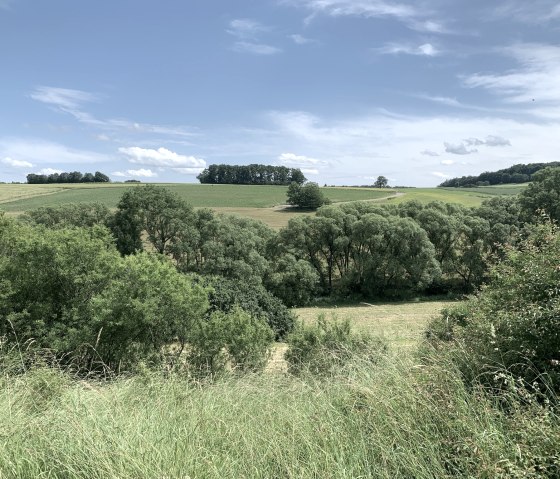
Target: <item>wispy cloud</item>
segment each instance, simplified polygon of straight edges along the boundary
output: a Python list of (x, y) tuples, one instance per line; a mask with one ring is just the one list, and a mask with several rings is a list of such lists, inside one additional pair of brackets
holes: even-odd
[(407, 43), (388, 43), (382, 47), (373, 49), (376, 52), (382, 54), (391, 54), (395, 55), (400, 54), (406, 54), (410, 55), (434, 57), (439, 55), (442, 53), (431, 44), (427, 43), (417, 46)]
[(312, 39), (304, 36), (300, 34), (293, 34), (288, 37), (295, 43), (299, 45), (303, 45), (315, 43), (318, 43), (317, 40)]
[(502, 99), (507, 103), (520, 104), (525, 104), (527, 113), (546, 118), (560, 118), (560, 46), (541, 44), (518, 44), (501, 50), (503, 54), (513, 57), (519, 64), (518, 68), (502, 73), (479, 73), (464, 77), (463, 81), (465, 86), (469, 88), (484, 88)]
[(273, 55), (281, 52), (282, 49), (265, 43), (260, 40), (260, 36), (264, 33), (269, 32), (270, 28), (252, 19), (236, 19), (229, 22), (229, 27), (226, 31), (238, 39), (231, 47), (233, 51), (241, 53), (248, 53), (256, 55)]
[(279, 48), (267, 44), (248, 42), (244, 41), (234, 42), (232, 49), (233, 51), (243, 53), (248, 53), (258, 55), (274, 55), (283, 51)]
[(510, 19), (514, 18), (517, 22), (538, 24), (560, 19), (560, 5), (557, 0), (532, 0), (530, 3), (525, 0), (505, 0), (492, 9), (494, 17)]
[(420, 5), (416, 2), (401, 2), (385, 0), (284, 0), (282, 3), (306, 9), (312, 13), (308, 20), (319, 14), (328, 15), (333, 17), (350, 16), (358, 16), (368, 18), (378, 18), (389, 17), (403, 22), (411, 29), (423, 32), (436, 33), (449, 33), (447, 27), (440, 21), (433, 18), (433, 12), (426, 8), (426, 4)]
[(226, 31), (231, 34), (239, 38), (244, 39), (256, 39), (261, 33), (266, 32), (270, 30), (270, 28), (265, 26), (258, 22), (250, 19), (235, 19), (230, 22), (229, 27)]
[(28, 138), (0, 138), (0, 157), (16, 158), (20, 161), (25, 161), (34, 164), (57, 164), (61, 163), (90, 164), (105, 162), (112, 159), (105, 155), (91, 151), (72, 148), (58, 143), (38, 139)]
[(0, 162), (4, 164), (15, 168), (29, 168), (33, 167), (33, 164), (27, 161), (21, 160), (16, 160), (9, 157), (5, 157)]
[(148, 149), (137, 147), (129, 147), (125, 148), (119, 148), (119, 152), (126, 156), (127, 160), (131, 163), (147, 166), (167, 167), (178, 168), (204, 168), (206, 165), (206, 161), (192, 156), (181, 155), (165, 148), (152, 149)]
[(304, 155), (297, 155), (293, 153), (282, 153), (278, 158), (278, 163), (289, 166), (299, 166), (299, 167), (307, 165), (317, 165), (321, 164), (325, 165), (329, 163), (328, 162), (314, 158), (311, 158)]
[(85, 104), (100, 101), (100, 97), (92, 93), (79, 90), (45, 86), (39, 86), (28, 95), (35, 100), (48, 105), (61, 112), (69, 114), (75, 118), (79, 122), (95, 128), (117, 132), (140, 133), (151, 133), (182, 137), (193, 136), (195, 133), (187, 127), (158, 125), (134, 122), (126, 119), (100, 119), (96, 118), (85, 110)]

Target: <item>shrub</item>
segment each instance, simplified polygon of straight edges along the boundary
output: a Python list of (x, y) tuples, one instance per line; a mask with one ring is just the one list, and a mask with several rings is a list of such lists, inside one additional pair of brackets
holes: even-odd
[(560, 391), (560, 297), (560, 234), (557, 227), (552, 224), (544, 224), (536, 227), (527, 240), (517, 248), (506, 248), (505, 260), (492, 268), (489, 282), (477, 296), (473, 296), (465, 303), (446, 311), (430, 325), (427, 333), (433, 344), (449, 349), (468, 381), (480, 381), (498, 388), (509, 387), (511, 381), (504, 381), (499, 369), (505, 368), (507, 374), (527, 385), (535, 387), (552, 387), (556, 392)]
[(274, 333), (263, 319), (252, 316), (237, 306), (227, 313), (217, 311), (213, 312), (207, 320), (197, 322), (192, 329), (189, 338), (189, 350), (188, 361), (195, 373), (206, 375), (210, 374), (214, 375), (224, 372), (228, 367), (235, 371), (258, 371), (263, 369), (267, 362), (269, 355), (269, 349), (274, 337)]
[(209, 313), (216, 311), (229, 312), (238, 306), (252, 316), (264, 318), (274, 332), (277, 339), (282, 339), (292, 330), (295, 322), (295, 316), (281, 301), (265, 289), (261, 284), (251, 284), (218, 276), (209, 278), (204, 278), (203, 283), (211, 287), (209, 298), (210, 304)]
[(326, 375), (334, 373), (354, 358), (365, 359), (369, 361), (376, 361), (381, 353), (386, 351), (387, 347), (380, 339), (372, 337), (364, 333), (358, 334), (352, 332), (349, 321), (339, 322), (334, 318), (328, 322), (322, 313), (314, 326), (307, 326), (300, 324), (293, 333), (288, 336), (287, 341), (289, 347), (285, 355), (289, 371), (293, 374), (300, 374), (306, 372), (319, 375)]
[(176, 271), (173, 265), (163, 257), (141, 253), (122, 258), (118, 264), (115, 279), (99, 294), (91, 300), (91, 321), (88, 335), (103, 362), (115, 368), (133, 368), (141, 361), (160, 362), (163, 358), (163, 348), (176, 340), (183, 346), (187, 342), (192, 326), (201, 321), (208, 307), (207, 290), (199, 285), (193, 283), (189, 277)]

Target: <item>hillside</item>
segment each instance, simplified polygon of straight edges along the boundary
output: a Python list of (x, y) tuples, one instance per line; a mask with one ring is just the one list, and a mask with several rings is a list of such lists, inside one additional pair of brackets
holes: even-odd
[(441, 183), (438, 187), (469, 187), (486, 186), (510, 184), (519, 184), (526, 183), (532, 180), (534, 173), (548, 167), (556, 167), (560, 166), (560, 162), (552, 162), (548, 163), (517, 164), (511, 167), (493, 172), (485, 172), (477, 176), (465, 176), (458, 178), (452, 178)]

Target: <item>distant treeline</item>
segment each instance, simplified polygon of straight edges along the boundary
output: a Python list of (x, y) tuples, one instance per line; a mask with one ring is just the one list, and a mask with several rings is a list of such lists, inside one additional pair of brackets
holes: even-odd
[(467, 187), (486, 186), (504, 184), (514, 184), (525, 183), (531, 181), (533, 174), (547, 167), (555, 167), (560, 166), (560, 162), (551, 162), (549, 163), (518, 164), (511, 167), (493, 172), (485, 172), (477, 176), (464, 176), (460, 178), (453, 178), (445, 181), (438, 186), (440, 187)]
[(27, 174), (27, 184), (73, 183), (99, 183), (110, 182), (110, 178), (106, 175), (98, 171), (93, 174), (88, 172), (84, 174), (75, 170), (74, 172), (69, 172), (55, 173), (47, 175), (43, 174)]
[(211, 165), (200, 173), (197, 178), (202, 184), (233, 184), (256, 185), (288, 185), (294, 182), (302, 184), (307, 180), (299, 168), (290, 168), (283, 166), (277, 166), (256, 164), (246, 165), (231, 165), (221, 164), (219, 165)]

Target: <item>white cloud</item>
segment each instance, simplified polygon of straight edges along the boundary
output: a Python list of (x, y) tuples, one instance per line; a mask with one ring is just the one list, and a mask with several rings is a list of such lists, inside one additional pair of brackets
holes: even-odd
[(65, 111), (70, 112), (79, 108), (85, 103), (95, 101), (96, 99), (95, 95), (84, 91), (72, 89), (60, 88), (44, 86), (38, 86), (30, 95), (31, 98), (38, 101), (57, 107)]
[(230, 22), (227, 32), (239, 38), (244, 39), (253, 39), (257, 38), (259, 34), (265, 32), (269, 30), (269, 28), (264, 26), (258, 22), (250, 19), (235, 19)]
[(486, 146), (494, 147), (505, 146), (511, 146), (511, 142), (508, 139), (498, 136), (491, 135), (486, 137), (486, 139), (484, 143)]
[[(352, 184), (357, 176), (363, 176), (364, 169), (374, 169), (387, 177), (397, 176), (399, 183), (420, 186), (433, 186), (434, 179), (428, 166), (432, 160), (420, 154), (427, 146), (442, 144), (442, 138), (473, 138), (488, 139), (488, 132), (503, 138), (515, 138), (515, 144), (506, 148), (483, 145), (484, 154), (468, 156), (470, 162), (456, 162), (453, 171), (453, 176), (469, 175), (508, 167), (515, 163), (548, 162), (557, 160), (560, 149), (560, 122), (541, 123), (494, 116), (462, 117), (452, 115), (408, 116), (381, 113), (344, 119), (324, 118), (305, 112), (269, 112), (270, 129), (259, 129), (252, 133), (245, 131), (237, 146), (240, 158), (247, 157), (247, 143), (262, 157), (270, 154), (271, 149), (289, 147), (292, 152), (305, 151), (308, 158), (329, 158), (329, 168), (319, 168), (321, 173), (318, 180), (330, 184)], [(460, 141), (458, 147), (470, 150)]]
[(59, 111), (71, 115), (79, 122), (94, 128), (105, 130), (118, 132), (139, 133), (149, 133), (162, 134), (174, 136), (193, 136), (194, 133), (189, 128), (182, 126), (171, 126), (139, 123), (124, 119), (99, 119), (87, 112), (83, 110), (83, 106), (87, 103), (99, 100), (98, 96), (91, 93), (79, 90), (42, 86), (40, 86), (30, 93), (30, 97), (35, 100), (44, 103), (53, 107)]
[(356, 16), (368, 18), (382, 18), (387, 17), (394, 18), (405, 23), (411, 29), (422, 32), (437, 33), (449, 33), (448, 29), (439, 21), (432, 18), (433, 12), (424, 5), (412, 2), (401, 2), (386, 0), (283, 0), (283, 3), (310, 10), (311, 16), (306, 20), (306, 24), (315, 16), (319, 14), (328, 15), (333, 17), (350, 16)]
[(519, 67), (504, 73), (484, 74), (474, 74), (464, 78), (464, 85), (469, 88), (484, 88), (509, 103), (531, 105), (525, 112), (544, 118), (560, 119), (560, 46), (540, 44), (518, 44), (502, 50), (504, 54), (512, 57), (518, 62)]
[(162, 147), (157, 149), (148, 149), (137, 147), (129, 147), (127, 148), (119, 148), (119, 152), (127, 156), (129, 162), (142, 165), (164, 167), (183, 168), (181, 167), (192, 168), (204, 168), (206, 165), (206, 161), (192, 156), (181, 155)]
[(477, 138), (470, 138), (463, 140), (463, 142), (466, 146), (477, 146), (484, 145), (485, 143), (485, 142)]
[(282, 153), (278, 158), (279, 162), (284, 165), (297, 166), (310, 165), (327, 164), (327, 162), (313, 158), (308, 157), (303, 155), (297, 155), (293, 153)]
[(435, 157), (440, 156), (438, 153), (431, 150), (425, 150), (421, 151), (421, 154), (427, 156)]
[(29, 168), (33, 167), (33, 164), (27, 161), (21, 160), (17, 160), (13, 159), (10, 157), (6, 157), (1, 160), (2, 163), (7, 165), (10, 166), (18, 168)]
[(392, 1), (378, 0), (293, 0), (292, 4), (303, 6), (317, 13), (322, 13), (333, 16), (351, 16), (382, 17), (389, 16), (404, 19), (411, 19), (420, 15), (420, 12), (413, 6)]
[(257, 55), (273, 55), (282, 52), (282, 49), (269, 45), (260, 43), (248, 42), (244, 41), (234, 42), (232, 49), (233, 51), (241, 53), (249, 53)]
[(35, 174), (48, 175), (55, 174), (59, 174), (63, 172), (62, 170), (51, 168), (44, 168), (40, 170)]
[(60, 144), (39, 139), (25, 138), (0, 138), (0, 156), (4, 157), (17, 158), (21, 161), (26, 161), (35, 164), (71, 163), (78, 164), (86, 163), (88, 164), (105, 162), (112, 159), (100, 153), (90, 151), (71, 148)]
[(441, 163), (443, 165), (451, 165), (455, 164), (455, 161), (453, 160), (442, 160)]
[(529, 2), (525, 0), (503, 0), (498, 6), (493, 9), (494, 16), (501, 18), (512, 19), (524, 23), (536, 24), (549, 22), (560, 18), (560, 5), (557, 0), (533, 0)]
[(158, 175), (150, 169), (140, 169), (136, 170), (130, 169), (125, 172), (130, 176), (135, 177), (143, 177), (150, 178), (157, 177)]
[(303, 174), (317, 175), (319, 174), (319, 170), (318, 169), (310, 168), (302, 168), (301, 170)]
[(450, 176), (450, 175), (442, 173), (443, 172), (432, 172), (431, 174), (436, 177), (443, 179), (451, 177)]
[(172, 168), (173, 171), (183, 174), (188, 175), (197, 175), (202, 172), (204, 168)]
[(300, 34), (293, 34), (288, 37), (293, 41), (293, 42), (299, 45), (311, 44), (312, 43), (317, 43), (317, 41), (313, 39), (308, 38)]
[(432, 44), (428, 43), (416, 46), (410, 44), (394, 43), (388, 43), (381, 48), (374, 49), (375, 52), (383, 54), (404, 54), (420, 56), (429, 56), (431, 57), (439, 55), (441, 52), (435, 48)]
[(468, 149), (466, 145), (464, 143), (456, 144), (451, 144), (447, 142), (444, 142), (445, 151), (452, 154), (461, 155), (467, 155), (476, 153), (479, 151), (476, 149)]
[(116, 171), (111, 173), (111, 176), (120, 177), (128, 177), (129, 175), (127, 173), (119, 171)]

